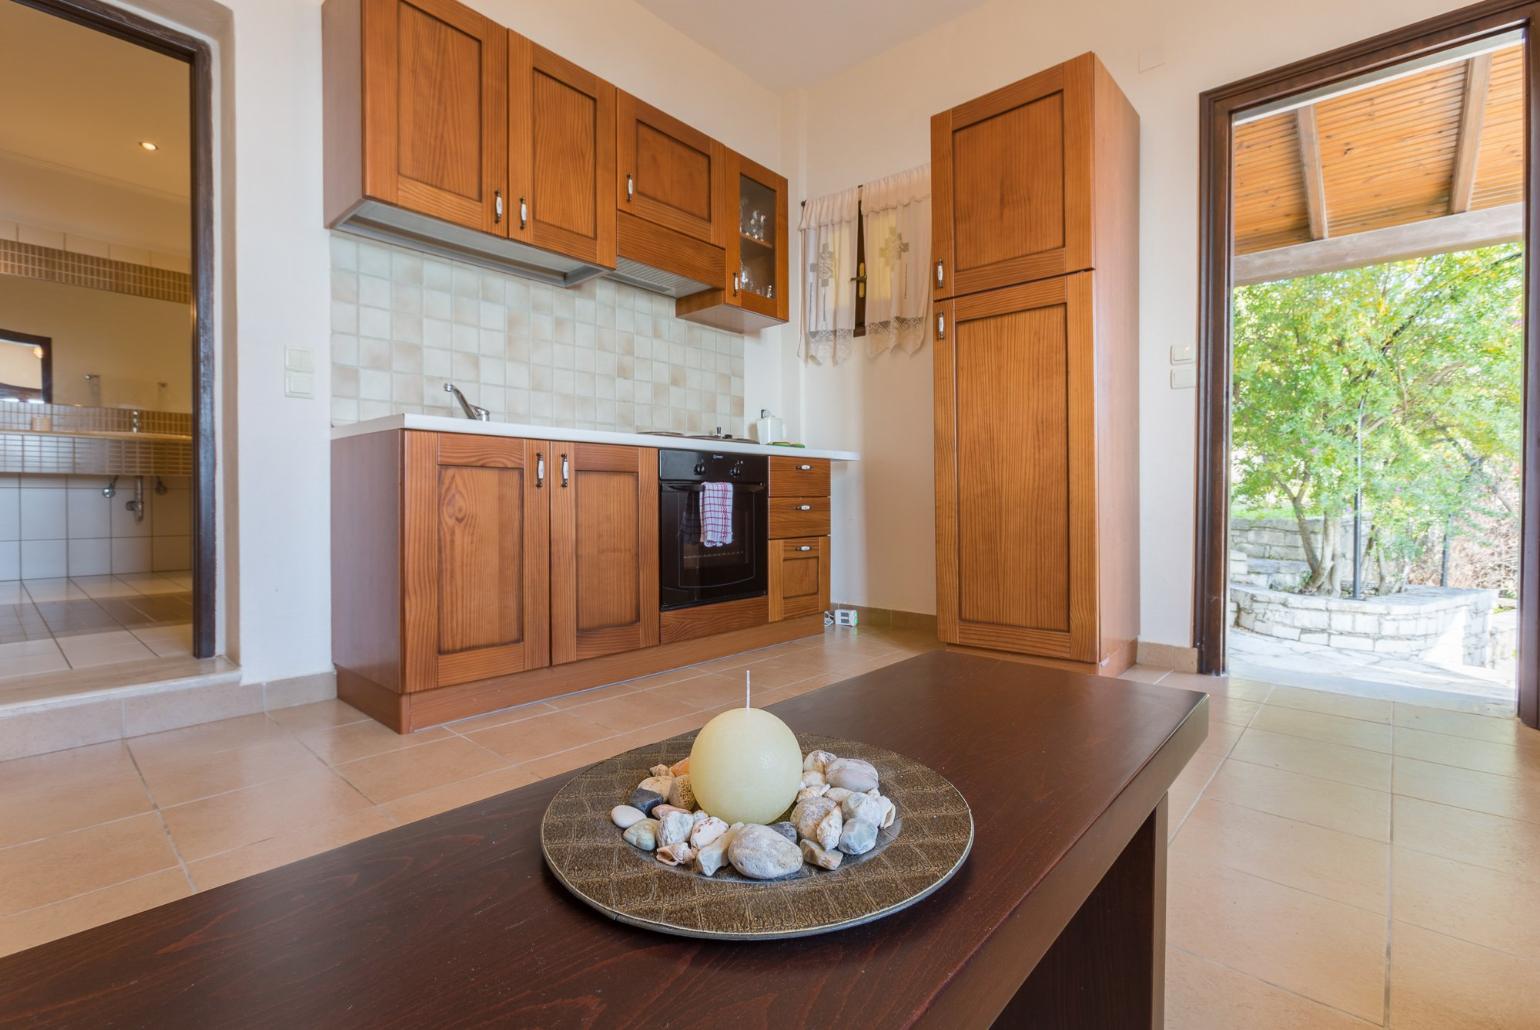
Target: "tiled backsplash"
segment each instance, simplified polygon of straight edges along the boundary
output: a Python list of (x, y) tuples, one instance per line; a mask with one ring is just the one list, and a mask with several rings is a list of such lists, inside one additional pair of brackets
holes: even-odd
[(332, 421), (339, 424), (395, 413), (460, 414), (443, 385), (451, 381), (500, 421), (550, 423), (566, 427), (612, 429), (658, 428), (687, 432), (744, 430), (744, 338), (674, 318), (672, 299), (602, 279), (562, 289), (341, 234), (332, 235)]
[(93, 476), (0, 475), (0, 581), (190, 569), (192, 498), (188, 479), (168, 476), (163, 481), (166, 493), (155, 493), (156, 477), (145, 476), (145, 518), (139, 522), (125, 505), (134, 498), (134, 478), (119, 477), (113, 498), (102, 495), (110, 478)]

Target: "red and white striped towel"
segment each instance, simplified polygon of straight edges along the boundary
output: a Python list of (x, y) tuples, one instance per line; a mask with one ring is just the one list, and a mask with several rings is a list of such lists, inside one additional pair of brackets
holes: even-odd
[(703, 547), (709, 548), (725, 546), (733, 543), (732, 506), (733, 485), (727, 482), (705, 482), (700, 495), (701, 542)]

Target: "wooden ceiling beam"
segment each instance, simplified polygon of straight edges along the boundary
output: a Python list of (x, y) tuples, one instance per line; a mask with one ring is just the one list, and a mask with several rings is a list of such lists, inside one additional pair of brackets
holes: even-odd
[(1297, 109), (1295, 113), (1308, 221), (1310, 234), (1313, 241), (1328, 238), (1329, 228), (1320, 146), (1314, 105), (1308, 105)]
[(1516, 203), (1406, 223), (1390, 227), (1234, 256), (1232, 263), (1232, 282), (1236, 287), (1264, 281), (1276, 281), (1406, 259), (1436, 253), (1458, 251), (1523, 239), (1523, 204)]
[(1476, 173), (1491, 77), (1492, 55), (1487, 53), (1469, 59), (1466, 64), (1465, 88), (1459, 125), (1457, 147), (1452, 178), (1449, 208), (1452, 215), (1470, 211), (1476, 183)]

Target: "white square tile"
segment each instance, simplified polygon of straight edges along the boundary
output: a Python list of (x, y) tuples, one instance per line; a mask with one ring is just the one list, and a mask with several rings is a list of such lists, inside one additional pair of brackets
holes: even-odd
[(49, 579), (67, 576), (67, 555), (66, 540), (60, 539), (24, 541), (19, 545), (21, 553), (21, 579)]
[(14, 486), (8, 487), (0, 486), (0, 541), (12, 541), (20, 538), (20, 489)]
[(20, 491), (20, 540), (62, 540), (67, 536), (66, 511), (66, 491), (62, 481), (56, 486), (34, 487)]
[(111, 539), (104, 538), (71, 538), (67, 543), (67, 571), (70, 576), (93, 576), (111, 573)]
[(0, 541), (0, 581), (18, 580), (21, 578), (20, 545), (15, 541)]
[(151, 538), (146, 537), (114, 537), (112, 545), (112, 570), (113, 574), (148, 572), (152, 568), (151, 551)]
[(191, 567), (191, 551), (190, 536), (157, 536), (152, 539), (152, 551), (151, 555), (152, 569), (157, 572), (185, 570)]
[[(151, 533), (151, 526), (149, 518), (137, 519), (134, 512), (128, 509), (127, 505), (133, 498), (133, 479), (120, 480), (119, 488), (115, 496), (110, 502), (110, 537), (121, 538), (148, 537)], [(147, 491), (145, 501), (147, 510), (153, 501), (147, 485)]]
[(71, 538), (105, 538), (111, 536), (110, 527), (111, 508), (116, 498), (107, 499), (98, 491), (86, 489), (68, 489), (67, 493), (66, 510), (67, 535)]

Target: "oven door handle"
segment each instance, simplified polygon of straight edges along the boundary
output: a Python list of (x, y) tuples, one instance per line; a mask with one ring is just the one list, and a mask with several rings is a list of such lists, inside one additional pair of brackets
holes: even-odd
[[(676, 492), (699, 493), (703, 491), (703, 485), (685, 485), (669, 483), (662, 484), (664, 489)], [(734, 490), (749, 493), (760, 493), (765, 491), (767, 485), (760, 483), (733, 483)]]

